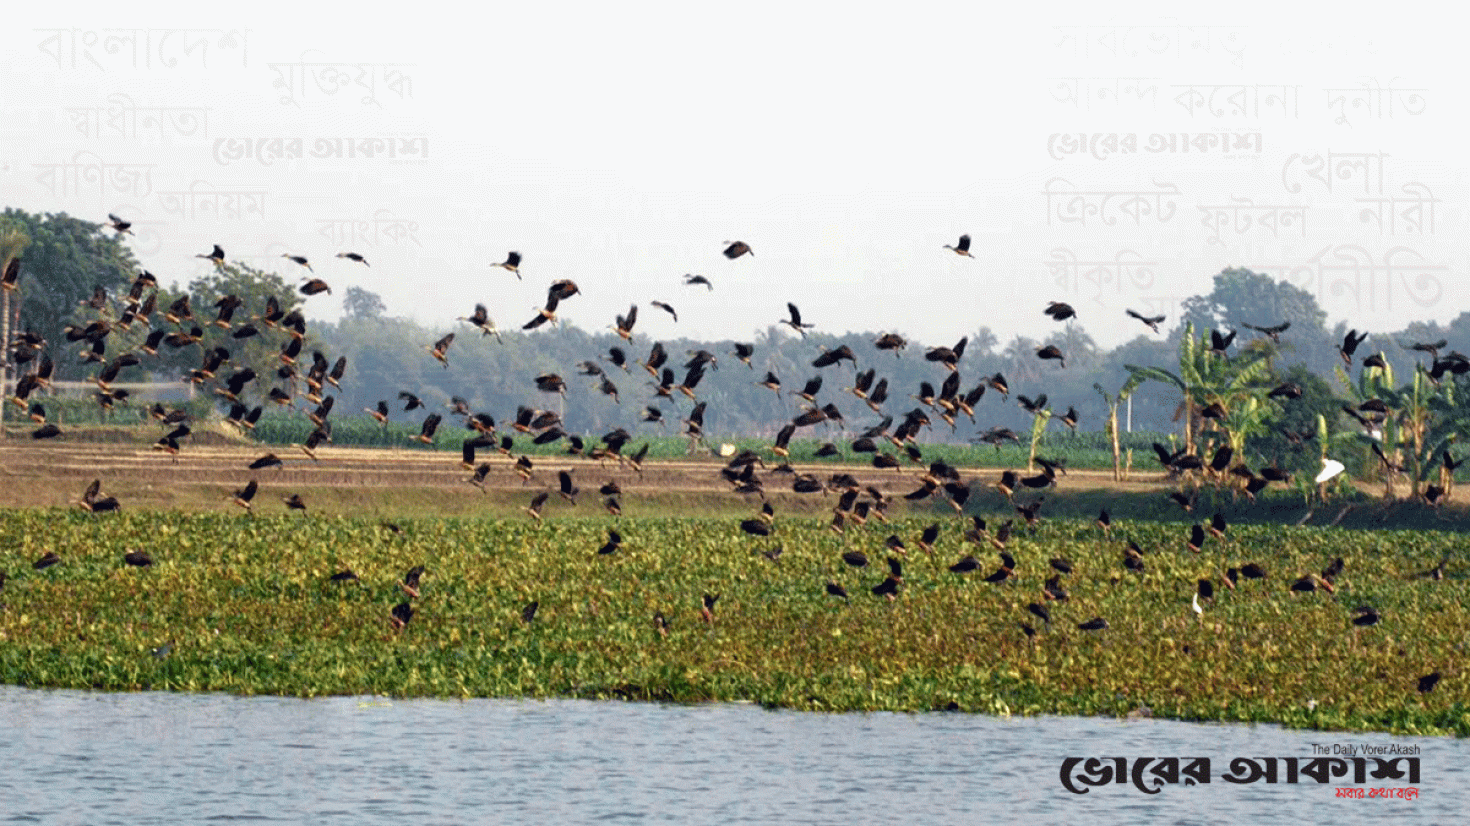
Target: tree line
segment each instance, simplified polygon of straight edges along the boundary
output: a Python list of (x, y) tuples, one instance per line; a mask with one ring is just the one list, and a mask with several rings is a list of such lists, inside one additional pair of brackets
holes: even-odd
[[(1039, 419), (1017, 402), (1046, 396), (1047, 425), (1071, 408), (1079, 430), (1125, 429), (1179, 433), (1184, 448), (1200, 450), (1219, 441), (1262, 460), (1315, 461), (1297, 437), (1321, 425), (1328, 438), (1362, 447), (1356, 433), (1390, 442), (1416, 473), (1426, 479), (1427, 444), (1451, 446), (1460, 433), (1453, 391), (1460, 377), (1438, 385), (1423, 381), (1434, 361), (1408, 345), (1441, 342), (1440, 351), (1470, 350), (1470, 312), (1445, 325), (1420, 321), (1393, 333), (1369, 334), (1359, 354), (1381, 354), (1387, 370), (1345, 364), (1338, 348), (1348, 331), (1342, 322), (1328, 328), (1327, 315), (1307, 292), (1249, 269), (1231, 268), (1214, 275), (1211, 291), (1185, 300), (1178, 323), (1161, 335), (1147, 330), (1111, 350), (1098, 347), (1086, 330), (1087, 317), (1055, 323), (1042, 339), (1017, 336), (1004, 343), (985, 325), (966, 336), (958, 368), (961, 396), (998, 373), (1009, 387), (1008, 396), (987, 387), (973, 418), (957, 415), (953, 427), (935, 418), (923, 441), (972, 442), (994, 428), (1007, 428), (1026, 440)], [(440, 412), (455, 399), (504, 421), (523, 405), (557, 411), (567, 432), (596, 436), (620, 427), (640, 433), (676, 433), (693, 404), (678, 394), (661, 400), (653, 393), (654, 377), (643, 368), (655, 341), (635, 332), (631, 340), (565, 323), (488, 337), (464, 320), (428, 327), (389, 314), (379, 296), (356, 287), (344, 287), (344, 316), (337, 322), (310, 321), (301, 351), (308, 364), (314, 350), (333, 361), (345, 355), (349, 368), (336, 399), (337, 416), (352, 415), (388, 400), (395, 421), (424, 415), (404, 412), (397, 394), (409, 392)], [(703, 351), (715, 357), (697, 390), (710, 436), (771, 436), (802, 409), (792, 391), (820, 376), (822, 401), (837, 404), (849, 432), (863, 430), (882, 418), (847, 392), (859, 370), (871, 369), (889, 384), (884, 414), (901, 417), (950, 375), (941, 363), (925, 359), (926, 349), (959, 343), (910, 341), (902, 351), (879, 351), (873, 344), (883, 331), (795, 336), (771, 324), (745, 340), (661, 339), (670, 367), (681, 380), (689, 358)], [(21, 261), (6, 323), (46, 338), (58, 379), (86, 379), (97, 367), (79, 360), (75, 330), (96, 317), (95, 294), (106, 291), (115, 317), (142, 268), (115, 230), (63, 214), (36, 215), (9, 208), (0, 217), (0, 256)], [(202, 350), (225, 347), (234, 366), (250, 366), (271, 385), (296, 394), (297, 377), (282, 374), (274, 340), (240, 338), (208, 324), (217, 300), (230, 294), (242, 300), (241, 316), (261, 314), (270, 296), (286, 311), (304, 308), (303, 296), (278, 273), (229, 262), (187, 285), (159, 284), (155, 304), (162, 309), (187, 294), (203, 337), (199, 345), (160, 349), (158, 358), (124, 371), (122, 381), (178, 380), (199, 366)], [(1376, 428), (1362, 425), (1343, 409), (1388, 396), (1403, 403)], [(150, 330), (143, 326), (115, 331), (114, 351), (137, 346)], [(427, 351), (448, 333), (455, 333), (446, 370)], [(567, 383), (564, 394), (537, 391), (535, 378), (558, 373)], [(818, 358), (847, 346), (857, 361), (816, 368)], [(1196, 421), (1199, 411), (1218, 401), (1231, 409), (1227, 420)], [(1285, 382), (1301, 387), (1301, 397), (1288, 403), (1267, 394)], [(1037, 350), (1051, 344), (1066, 354), (1066, 367), (1038, 359)], [(1217, 358), (1209, 355), (1210, 332), (1236, 336)], [(6, 348), (10, 378), (27, 368), (16, 362), (19, 347)], [(660, 409), (664, 425), (643, 422), (647, 405)], [(1244, 325), (1267, 328), (1286, 324), (1277, 341)], [(736, 343), (753, 347), (749, 366), (737, 359)], [(781, 381), (782, 393), (761, 385), (769, 372)], [(615, 367), (614, 347), (622, 350), (626, 364)]]

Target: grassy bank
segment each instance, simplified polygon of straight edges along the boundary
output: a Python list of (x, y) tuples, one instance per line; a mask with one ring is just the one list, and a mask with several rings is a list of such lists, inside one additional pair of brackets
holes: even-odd
[[(298, 695), (382, 693), (409, 696), (616, 697), (683, 702), (742, 700), (812, 710), (960, 710), (1004, 714), (1126, 714), (1146, 707), (1156, 716), (1201, 720), (1282, 722), (1288, 726), (1470, 736), (1470, 682), (1459, 671), (1470, 626), (1464, 563), (1467, 540), (1452, 534), (1239, 526), (1197, 555), (1183, 549), (1187, 528), (1159, 522), (1116, 524), (1111, 539), (1084, 521), (1049, 520), (1010, 541), (1017, 576), (1000, 585), (981, 580), (1001, 564), (995, 550), (963, 541), (956, 517), (940, 518), (942, 533), (932, 558), (915, 547), (929, 518), (911, 518), (830, 533), (823, 519), (778, 517), (771, 538), (747, 537), (733, 519), (412, 519), (393, 532), (374, 521), (340, 518), (127, 512), (94, 516), (75, 510), (0, 511), (0, 569), (11, 574), (0, 593), (0, 683), (123, 690), (160, 689)], [(910, 547), (896, 601), (868, 592), (887, 575), (883, 540), (895, 533)], [(1335, 593), (1293, 594), (1289, 583), (1341, 555), (1346, 562)], [(413, 565), (426, 566), (413, 618), (401, 632), (389, 624), (390, 609), (407, 599), (397, 581)], [(1065, 603), (1042, 598), (1051, 556), (1072, 560)], [(1219, 587), (1223, 568), (1258, 562), (1269, 574), (1229, 591)], [(1197, 619), (1189, 600), (1199, 577), (1216, 581), (1216, 598)], [(1144, 573), (1124, 570), (1125, 536), (1146, 550)], [(1354, 627), (1351, 611), (1372, 604), (1383, 617), (1374, 627)], [(1413, 578), (1447, 553), (1452, 557), (1443, 580)], [(137, 548), (153, 555), (153, 567), (128, 567), (122, 554)], [(1446, 675), (1431, 694), (1416, 692), (1417, 678), (1435, 670)], [(873, 563), (860, 571), (843, 563), (843, 550), (863, 550)], [(972, 552), (981, 570), (961, 576), (947, 567)], [(624, 536), (617, 553), (598, 555), (611, 525)], [(699, 616), (704, 593), (719, 594), (712, 623)], [(62, 562), (39, 572), (30, 563), (51, 550)], [(829, 579), (851, 591), (850, 603), (824, 593)], [(1051, 628), (1025, 609), (1032, 601), (1047, 605)], [(1088, 633), (1076, 625), (1100, 615), (1110, 628)], [(345, 567), (362, 577), (354, 583), (329, 581)], [(528, 625), (521, 613), (534, 600), (540, 607)], [(656, 613), (668, 619), (666, 637), (655, 626)], [(775, 562), (759, 552), (782, 548)]]

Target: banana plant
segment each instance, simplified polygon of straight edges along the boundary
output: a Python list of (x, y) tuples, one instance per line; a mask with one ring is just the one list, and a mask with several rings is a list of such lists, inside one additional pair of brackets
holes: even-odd
[(1224, 432), (1228, 443), (1239, 456), (1248, 437), (1263, 431), (1275, 405), (1268, 397), (1269, 360), (1276, 351), (1270, 344), (1259, 342), (1233, 357), (1228, 358), (1212, 351), (1207, 333), (1196, 338), (1192, 323), (1186, 325), (1180, 340), (1178, 373), (1160, 367), (1125, 365), (1134, 387), (1145, 381), (1158, 381), (1175, 387), (1181, 394), (1185, 425), (1184, 444), (1192, 455), (1197, 449), (1196, 438), (1200, 429), (1201, 411), (1218, 403), (1224, 413), (1215, 420)]
[[(1340, 441), (1347, 437), (1357, 444), (1376, 447), (1383, 457), (1374, 459), (1382, 466), (1384, 485), (1384, 499), (1389, 500), (1396, 498), (1397, 473), (1402, 467), (1401, 440), (1405, 415), (1422, 421), (1422, 417), (1404, 409), (1404, 399), (1393, 387), (1394, 380), (1392, 368), (1385, 360), (1385, 367), (1364, 367), (1354, 383), (1342, 366), (1334, 367), (1334, 373), (1353, 404), (1344, 411), (1354, 415), (1364, 410), (1363, 405), (1380, 400), (1387, 409), (1381, 422), (1370, 418), (1370, 424), (1377, 424), (1376, 430), (1353, 430), (1333, 435), (1333, 440)], [(1371, 475), (1366, 467), (1363, 475)], [(1417, 493), (1417, 482), (1414, 487)]]
[(1094, 383), (1093, 388), (1103, 399), (1108, 408), (1108, 417), (1105, 424), (1105, 432), (1110, 440), (1113, 458), (1113, 481), (1122, 481), (1121, 450), (1118, 423), (1118, 406), (1128, 400), (1136, 389), (1145, 379), (1136, 373), (1132, 373), (1120, 389), (1116, 396), (1107, 393), (1099, 383)]
[(1421, 487), (1441, 463), (1441, 458), (1450, 445), (1462, 436), (1470, 435), (1470, 412), (1465, 405), (1465, 388), (1460, 377), (1450, 377), (1436, 385), (1421, 368), (1416, 368), (1412, 380), (1395, 389), (1392, 366), (1385, 363), (1384, 367), (1365, 368), (1354, 383), (1340, 366), (1336, 370), (1337, 378), (1358, 406), (1377, 398), (1388, 408), (1378, 436), (1355, 431), (1350, 435), (1360, 443), (1377, 445), (1386, 458), (1380, 461), (1395, 467), (1385, 469), (1385, 499), (1395, 499), (1396, 467), (1409, 478), (1412, 496), (1421, 496)]
[(1035, 413), (1031, 432), (1030, 447), (1028, 458), (1028, 472), (1034, 472), (1034, 466), (1038, 445), (1047, 428), (1049, 422), (1053, 415), (1049, 409), (1042, 409)]

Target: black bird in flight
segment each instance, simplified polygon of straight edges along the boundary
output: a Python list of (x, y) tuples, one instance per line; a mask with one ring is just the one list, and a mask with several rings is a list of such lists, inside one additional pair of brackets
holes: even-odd
[(466, 321), (482, 331), (482, 336), (494, 335), (501, 344), (503, 341), (493, 321), (489, 318), (487, 308), (482, 304), (476, 304), (474, 312), (471, 317), (461, 317), (457, 320)]
[(616, 530), (608, 529), (608, 540), (605, 544), (601, 546), (597, 552), (600, 555), (610, 555), (619, 550), (622, 542), (622, 537)]
[(437, 413), (428, 415), (421, 427), (421, 433), (413, 438), (421, 443), (433, 445), (433, 438), (438, 426), (442, 420), (442, 416)]
[(969, 337), (964, 337), (952, 348), (940, 346), (927, 350), (924, 357), (928, 361), (941, 363), (952, 372), (957, 370), (957, 363), (963, 356)]
[(116, 511), (120, 508), (118, 501), (114, 496), (100, 497), (100, 479), (93, 481), (84, 493), (82, 499), (78, 504), (82, 509), (95, 513)]
[(900, 350), (907, 346), (907, 341), (900, 335), (893, 333), (885, 333), (875, 340), (875, 347), (880, 350), (892, 350), (898, 359)]
[(1043, 622), (1049, 626), (1051, 623), (1051, 617), (1047, 608), (1039, 603), (1033, 602), (1027, 605), (1027, 610), (1034, 615), (1043, 620)]
[(346, 259), (357, 263), (361, 263), (366, 266), (370, 266), (367, 260), (360, 254), (353, 252), (336, 253), (336, 257)]
[(274, 453), (269, 453), (250, 463), (248, 467), (252, 470), (258, 470), (273, 466), (278, 468), (282, 466), (282, 462)]
[(628, 373), (626, 352), (618, 347), (610, 347), (606, 360)]
[(314, 272), (307, 258), (303, 256), (286, 253), (282, 253), (281, 257), (288, 259), (299, 265), (304, 267), (309, 271)]
[(1057, 302), (1049, 302), (1043, 313), (1057, 321), (1063, 321), (1067, 319), (1076, 317), (1076, 313), (1073, 307), (1067, 303)]
[(743, 532), (756, 536), (766, 537), (770, 535), (773, 529), (771, 525), (763, 519), (757, 518), (743, 520), (740, 524), (740, 527)]
[(875, 596), (883, 596), (891, 601), (895, 599), (902, 579), (894, 576), (890, 576), (870, 589)]
[(1065, 356), (1059, 348), (1054, 345), (1047, 345), (1037, 349), (1037, 356), (1042, 360), (1058, 360), (1062, 368), (1065, 368)]
[(130, 230), (131, 222), (126, 221), (113, 214), (109, 213), (108, 218), (109, 226), (116, 231), (118, 235), (127, 234), (131, 234)]
[(803, 324), (800, 312), (794, 303), (788, 302), (787, 306), (789, 312), (790, 318), (781, 320), (781, 323), (788, 325), (801, 334), (803, 338), (806, 336), (805, 330), (815, 326), (811, 324)]
[(1241, 324), (1244, 328), (1259, 332), (1265, 335), (1274, 343), (1279, 343), (1279, 335), (1291, 327), (1290, 321), (1288, 321), (1280, 324), (1269, 327), (1261, 327), (1249, 324)]
[(421, 565), (417, 565), (410, 568), (406, 573), (399, 585), (400, 589), (411, 598), (420, 598), (420, 578), (426, 571), (425, 567)]
[(1200, 553), (1205, 541), (1205, 534), (1202, 525), (1198, 524), (1194, 524), (1191, 528), (1191, 533), (1187, 545), (1188, 548), (1195, 553)]
[(558, 472), (559, 486), (559, 495), (575, 507), (575, 496), (580, 492), (580, 488), (574, 485), (570, 471), (566, 470), (562, 470)]
[(753, 251), (749, 245), (742, 241), (726, 242), (728, 245), (723, 252), (724, 256), (732, 260), (736, 259), (743, 255), (748, 254), (753, 255)]
[(536, 521), (541, 521), (541, 512), (549, 496), (549, 492), (543, 491), (535, 496), (527, 508), (524, 511)]
[(707, 287), (707, 290), (712, 290), (712, 284), (704, 275), (690, 274), (684, 275), (684, 285), (703, 285)]
[(437, 341), (430, 347), (425, 348), (429, 353), (447, 369), (448, 365), (447, 360), (447, 351), (454, 340), (455, 334), (451, 332)]
[(1448, 342), (1445, 338), (1438, 341), (1430, 343), (1413, 343), (1410, 345), (1400, 345), (1408, 349), (1420, 352), (1424, 352), (1428, 354), (1432, 360), (1437, 361), (1439, 350), (1447, 346)]
[(932, 554), (934, 549), (934, 544), (938, 540), (940, 532), (940, 527), (938, 523), (934, 523), (925, 528), (916, 544), (922, 550), (928, 554)]
[(548, 289), (548, 298), (554, 297), (559, 300), (566, 300), (580, 292), (578, 285), (574, 281), (567, 279), (561, 279), (552, 283)]
[(1210, 332), (1211, 344), (1209, 351), (1221, 357), (1227, 357), (1226, 351), (1236, 338), (1237, 332), (1233, 330), (1227, 335), (1222, 336), (1218, 329), (1212, 329)]
[(560, 300), (556, 295), (549, 295), (545, 307), (538, 311), (538, 314), (521, 327), (524, 329), (534, 329), (550, 321), (556, 321), (556, 314), (555, 312)]
[(1127, 315), (1140, 321), (1150, 328), (1155, 333), (1159, 332), (1158, 325), (1165, 320), (1166, 316), (1162, 315), (1147, 317), (1135, 311), (1128, 309), (1126, 311)]
[(233, 502), (248, 511), (253, 511), (253, 506), (252, 501), (257, 491), (258, 486), (256, 481), (252, 479), (243, 489), (234, 491), (232, 498)]
[(1214, 590), (1212, 581), (1208, 579), (1197, 579), (1197, 590), (1196, 594), (1199, 599), (1209, 600), (1213, 599), (1214, 594)]
[(1069, 406), (1067, 412), (1061, 417), (1060, 421), (1074, 432), (1078, 423), (1078, 414), (1073, 407)]
[(843, 345), (834, 350), (825, 350), (813, 363), (813, 367), (820, 368), (836, 364), (845, 359), (850, 361), (856, 366), (855, 355), (847, 345)]
[(1223, 539), (1227, 529), (1227, 525), (1226, 521), (1221, 513), (1217, 512), (1212, 516), (1208, 529), (1209, 533), (1214, 537), (1218, 539)]
[(944, 248), (952, 251), (961, 256), (973, 258), (969, 251), (971, 243), (971, 237), (967, 234), (963, 234), (959, 237), (957, 245), (944, 245)]
[(1267, 394), (1268, 398), (1277, 398), (1294, 399), (1301, 398), (1303, 391), (1299, 385), (1288, 382), (1277, 386)]
[(626, 316), (622, 315), (615, 316), (615, 321), (614, 330), (619, 337), (631, 342), (632, 338), (632, 332), (637, 320), (637, 306), (635, 304), (630, 306), (629, 312)]
[(512, 251), (508, 253), (506, 261), (492, 265), (493, 266), (503, 268), (515, 274), (520, 281), (521, 277), (518, 268), (521, 261), (520, 252)]
[(332, 293), (330, 286), (322, 279), (313, 278), (308, 280), (299, 289), (304, 295), (311, 296), (317, 295), (323, 292), (330, 294)]
[(1352, 362), (1352, 358), (1357, 348), (1368, 336), (1367, 331), (1359, 335), (1355, 329), (1347, 332), (1344, 337), (1343, 342), (1338, 348), (1339, 353), (1343, 360), (1347, 365), (1351, 366)]

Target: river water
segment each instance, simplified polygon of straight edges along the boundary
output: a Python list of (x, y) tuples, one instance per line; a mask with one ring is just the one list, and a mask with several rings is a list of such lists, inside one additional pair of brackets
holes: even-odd
[[(172, 824), (247, 821), (314, 824), (729, 823), (775, 824), (1004, 823), (1224, 823), (1370, 822), (1464, 823), (1463, 807), (1455, 796), (1470, 776), (1470, 743), (1462, 740), (1286, 731), (1270, 726), (1201, 725), (1147, 719), (999, 718), (961, 714), (823, 714), (771, 711), (748, 705), (667, 706), (613, 702), (476, 700), (296, 699), (155, 693), (113, 694), (0, 687), (0, 823), (91, 824)], [(1314, 782), (1238, 785), (1221, 781), (1233, 757), (1311, 757), (1314, 744), (1420, 745), (1421, 774), (1418, 800), (1341, 799), (1334, 794), (1341, 781)], [(1100, 786), (1078, 796), (1060, 784), (1061, 761), (1070, 757), (1209, 756), (1213, 766), (1210, 784), (1167, 786), (1148, 796), (1129, 784)], [(1365, 787), (1407, 784), (1369, 780)]]

